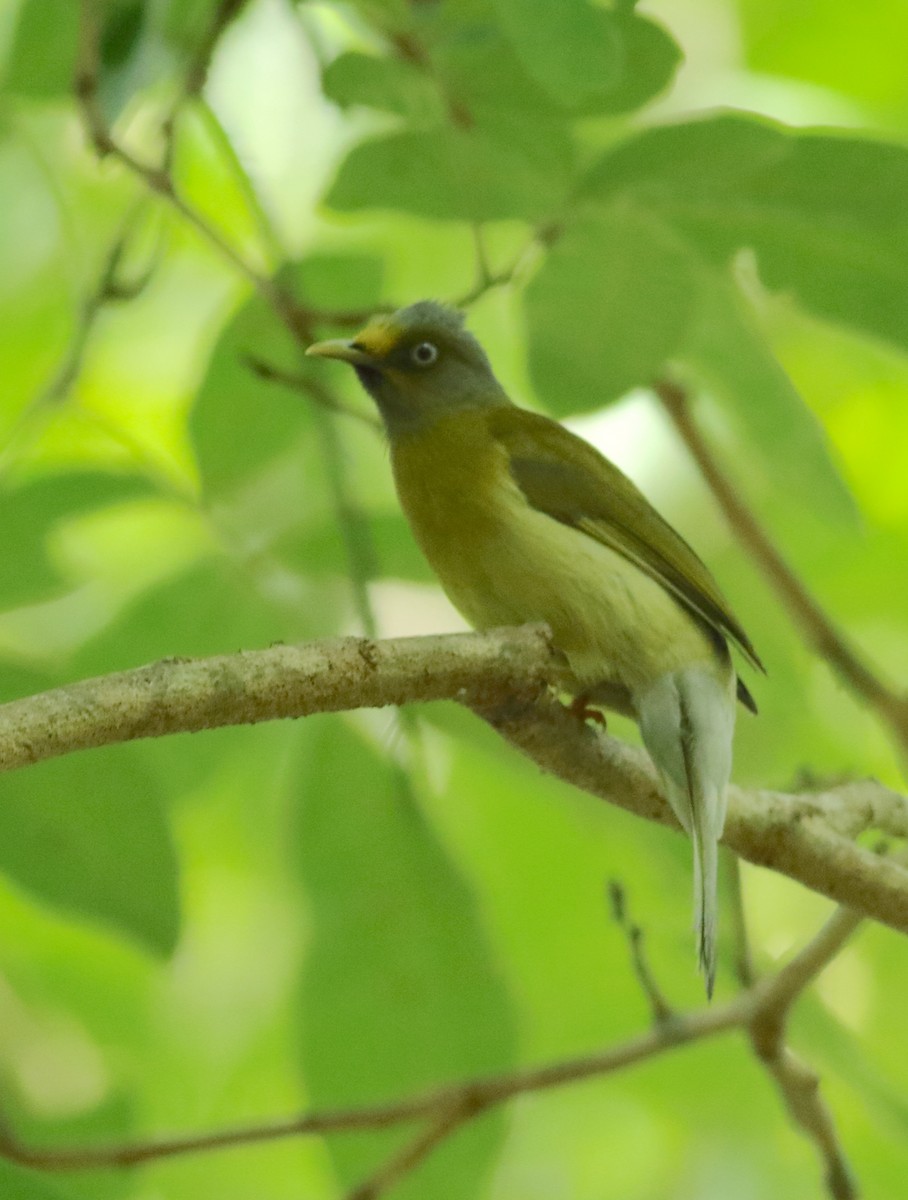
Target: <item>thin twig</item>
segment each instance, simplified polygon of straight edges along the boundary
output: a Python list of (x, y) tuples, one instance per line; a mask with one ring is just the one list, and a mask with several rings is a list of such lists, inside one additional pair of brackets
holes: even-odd
[(28, 432), (35, 436), (34, 426), (40, 423), (42, 427), (53, 418), (55, 410), (67, 397), (81, 374), (92, 336), (100, 314), (108, 306), (133, 299), (141, 293), (150, 278), (151, 268), (131, 281), (121, 276), (122, 262), (132, 236), (134, 224), (139, 206), (135, 206), (129, 213), (113, 239), (103, 260), (96, 283), (88, 295), (82, 300), (74, 331), (63, 358), (51, 379), (27, 404), (8, 433), (6, 443), (0, 452), (0, 471), (4, 470), (20, 451), (22, 440)]
[(484, 228), (480, 222), (474, 222), (471, 226), (474, 248), (477, 293), (480, 293), (489, 287), (495, 275), (491, 268), (485, 243)]
[(376, 556), (367, 519), (354, 500), (350, 492), (344, 460), (344, 450), (337, 433), (334, 414), (319, 406), (316, 410), (316, 420), (321, 436), (324, 467), (330, 493), (333, 503), (335, 520), (340, 529), (346, 554), (348, 574), (356, 613), (362, 633), (370, 639), (377, 636), (377, 624), (368, 591), (369, 582), (378, 575)]
[(184, 78), (184, 92), (187, 97), (197, 96), (201, 93), (206, 83), (212, 58), (218, 42), (229, 25), (236, 19), (249, 0), (219, 0), (201, 37), (196, 45)]
[[(385, 1129), (421, 1118), (433, 1118), (442, 1113), (448, 1123), (450, 1114), (460, 1109), (472, 1116), (523, 1094), (540, 1092), (620, 1071), (668, 1050), (708, 1038), (738, 1027), (743, 1028), (753, 1009), (748, 996), (740, 996), (724, 1005), (695, 1011), (613, 1047), (583, 1057), (444, 1086), (418, 1096), (370, 1107), (311, 1114), (231, 1129), (185, 1136), (69, 1149), (28, 1147), (8, 1132), (0, 1135), (0, 1156), (24, 1165), (49, 1170), (66, 1171), (125, 1166), (184, 1155), (307, 1135)], [(453, 1124), (462, 1124), (460, 1117)]]
[(302, 393), (326, 410), (350, 417), (366, 425), (377, 432), (381, 432), (381, 422), (371, 414), (351, 407), (338, 400), (331, 390), (319, 381), (302, 374), (289, 371), (254, 355), (246, 354), (244, 360), (249, 369), (266, 382), (276, 383)]
[[(242, 1127), (163, 1139), (65, 1149), (28, 1147), (6, 1128), (0, 1130), (0, 1156), (30, 1167), (61, 1171), (126, 1166), (188, 1154), (267, 1142), (302, 1135), (386, 1129), (423, 1118), (428, 1124), (365, 1183), (359, 1185), (347, 1200), (372, 1200), (415, 1167), (452, 1132), (482, 1112), (523, 1094), (536, 1093), (616, 1072), (666, 1052), (737, 1028), (748, 1034), (757, 1051), (777, 1079), (788, 1102), (794, 1095), (793, 1086), (781, 1078), (773, 1057), (773, 1042), (761, 1040), (789, 1012), (791, 1005), (841, 947), (854, 925), (839, 913), (811, 943), (773, 977), (769, 977), (726, 1003), (680, 1015), (616, 1046), (575, 1059), (465, 1081), (382, 1105), (318, 1113)], [(798, 1123), (819, 1145), (832, 1170), (833, 1156), (848, 1175), (830, 1120), (821, 1141), (810, 1121), (803, 1121), (797, 1108)], [(832, 1191), (835, 1200), (854, 1200), (855, 1191)], [(843, 1175), (837, 1168), (834, 1178), (837, 1188)]]
[(125, 280), (121, 274), (122, 262), (133, 234), (135, 214), (133, 209), (115, 236), (103, 261), (96, 285), (83, 302), (75, 334), (69, 346), (67, 355), (53, 378), (34, 402), (36, 407), (49, 407), (64, 399), (80, 373), (91, 332), (99, 314), (106, 306), (134, 299), (144, 290), (151, 276), (151, 266), (133, 280)]
[(100, 62), (100, 19), (97, 0), (80, 0), (80, 27), (74, 90), (81, 109), (89, 137), (100, 158), (110, 157), (120, 162), (151, 191), (162, 198), (260, 293), (292, 335), (304, 345), (311, 340), (312, 314), (298, 303), (272, 278), (256, 269), (226, 239), (183, 199), (176, 190), (166, 161), (161, 165), (148, 164), (142, 161), (115, 140), (103, 116), (98, 97)]
[(176, 141), (176, 129), (179, 116), (190, 100), (200, 97), (207, 81), (211, 62), (221, 36), (246, 6), (249, 0), (219, 0), (195, 46), (182, 79), (178, 94), (162, 123), (161, 130), (164, 146), (162, 161), (163, 168), (169, 173), (172, 167)]
[(671, 419), (738, 537), (774, 589), (804, 637), (819, 655), (828, 661), (846, 683), (885, 720), (904, 752), (908, 755), (908, 694), (899, 693), (886, 683), (867, 665), (842, 632), (834, 624), (779, 552), (716, 459), (692, 417), (688, 395), (682, 387), (668, 380), (660, 380), (653, 386)]
[(379, 1196), (387, 1192), (421, 1164), (429, 1155), (461, 1125), (466, 1123), (475, 1115), (476, 1109), (465, 1103), (455, 1103), (441, 1110), (414, 1138), (393, 1155), (366, 1180), (355, 1186), (348, 1193), (346, 1200), (378, 1200)]
[(832, 1114), (819, 1092), (819, 1076), (785, 1044), (786, 1026), (794, 1003), (816, 976), (839, 952), (861, 922), (861, 915), (848, 908), (840, 907), (807, 946), (774, 976), (754, 987), (759, 1000), (748, 1028), (753, 1049), (774, 1080), (792, 1120), (815, 1145), (823, 1163), (826, 1186), (833, 1200), (857, 1200), (858, 1190), (838, 1138)]
[(631, 920), (628, 912), (625, 892), (621, 883), (616, 880), (609, 880), (608, 893), (614, 919), (626, 937), (630, 951), (632, 967), (636, 978), (649, 1004), (654, 1022), (657, 1026), (674, 1018), (674, 1010), (665, 997), (657, 983), (647, 960), (644, 950), (644, 934), (640, 925)]
[(474, 235), (477, 240), (477, 257), (476, 280), (472, 286), (451, 303), (457, 308), (467, 308), (471, 306), (493, 289), (509, 285), (515, 282), (527, 264), (542, 243), (543, 233), (537, 233), (513, 258), (508, 266), (497, 272), (491, 270), (487, 261), (484, 245), (481, 241), (479, 232), (474, 228)]

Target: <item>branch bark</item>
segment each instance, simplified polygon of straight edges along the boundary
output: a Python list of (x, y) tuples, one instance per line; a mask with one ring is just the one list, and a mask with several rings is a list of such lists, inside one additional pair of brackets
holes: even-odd
[[(677, 827), (646, 753), (579, 722), (552, 694), (547, 682), (557, 674), (558, 662), (544, 627), (530, 626), (515, 629), (380, 641), (350, 637), (195, 660), (165, 660), (137, 669), (84, 681), (0, 706), (0, 772), (76, 751), (141, 738), (353, 709), (450, 699), (473, 709), (505, 739), (544, 770), (600, 798), (650, 820)], [(908, 870), (899, 862), (869, 850), (852, 840), (868, 827), (900, 839), (908, 836), (908, 800), (872, 780), (795, 794), (731, 787), (724, 842), (742, 858), (788, 875), (808, 887), (908, 933)]]

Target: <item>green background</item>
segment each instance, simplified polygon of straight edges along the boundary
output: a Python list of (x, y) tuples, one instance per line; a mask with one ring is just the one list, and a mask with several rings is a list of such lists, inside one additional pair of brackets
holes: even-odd
[[(273, 273), (309, 312), (313, 337), (345, 332), (344, 315), (423, 298), (473, 298), (468, 320), (515, 398), (568, 420), (627, 470), (711, 564), (770, 672), (751, 682), (762, 715), (739, 721), (735, 776), (744, 785), (789, 788), (805, 777), (873, 776), (899, 787), (898, 759), (876, 719), (810, 653), (728, 529), (647, 386), (667, 365), (697, 393), (696, 415), (738, 487), (831, 615), (893, 681), (908, 678), (908, 146), (908, 8), (899, 3), (689, 0), (685, 4), (522, 0), (251, 0), (218, 40), (203, 94), (180, 101), (183, 82), (219, 6), (210, 0), (99, 3), (103, 29), (98, 101), (118, 140), (147, 164), (160, 157), (162, 123), (177, 103), (172, 169), (178, 194), (258, 273)], [(442, 705), (220, 731), (73, 755), (0, 779), (0, 1106), (21, 1134), (43, 1144), (138, 1138), (403, 1095), (448, 1080), (584, 1053), (645, 1029), (649, 1015), (606, 901), (607, 880), (622, 880), (662, 987), (679, 1007), (703, 1003), (688, 926), (689, 848), (682, 839), (543, 778), (476, 721)], [(72, 96), (78, 17), (75, 0), (25, 0), (0, 7), (0, 699), (170, 656), (221, 653), (371, 628), (394, 635), (461, 628), (415, 550), (394, 499), (384, 446), (367, 423), (324, 410), (304, 389), (312, 378), (360, 415), (370, 408), (343, 367), (309, 362), (241, 272), (128, 170), (88, 148)], [(678, 1200), (821, 1195), (815, 1151), (795, 1133), (744, 1040), (730, 1036), (658, 1057), (624, 1074), (517, 1101), (461, 1132), (393, 1193), (411, 1200)], [(866, 926), (798, 1006), (792, 1041), (820, 1072), (845, 1147), (869, 1198), (901, 1194), (908, 1140), (904, 1022), (908, 950), (894, 931)], [(135, 1171), (49, 1178), (0, 1163), (0, 1190), (10, 1197), (333, 1200), (388, 1152), (398, 1135), (343, 1135), (160, 1162)], [(792, 883), (748, 867), (743, 888), (758, 967), (769, 968), (807, 940), (830, 906)], [(303, 389), (257, 377), (250, 355), (302, 379)], [(725, 935), (717, 996), (735, 989)], [(482, 287), (477, 244), (492, 276), (515, 269), (509, 283)], [(92, 305), (106, 270), (118, 295)]]

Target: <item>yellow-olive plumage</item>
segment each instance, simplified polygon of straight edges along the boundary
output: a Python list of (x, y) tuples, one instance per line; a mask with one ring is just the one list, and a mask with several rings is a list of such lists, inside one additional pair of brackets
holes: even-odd
[(736, 694), (752, 708), (754, 703), (734, 672), (726, 641), (733, 640), (755, 666), (757, 655), (702, 561), (613, 464), (558, 423), (514, 406), (496, 380), (484, 352), (453, 310), (423, 301), (389, 316), (377, 317), (353, 340), (318, 343), (308, 353), (349, 361), (376, 402), (389, 435), (393, 471), (399, 498), (418, 542), (455, 607), (477, 628), (531, 621), (546, 621), (565, 660), (564, 687), (634, 717), (663, 779), (669, 801), (695, 847), (695, 916), (701, 965), (711, 994), (716, 962), (716, 855), (725, 815), (725, 791), (730, 772)]

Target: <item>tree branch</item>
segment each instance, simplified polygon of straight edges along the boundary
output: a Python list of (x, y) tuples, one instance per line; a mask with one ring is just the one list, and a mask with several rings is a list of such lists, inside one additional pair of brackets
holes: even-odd
[[(353, 709), (450, 699), (473, 709), (514, 746), (550, 774), (645, 818), (678, 828), (660, 790), (656, 773), (646, 754), (579, 721), (555, 697), (546, 685), (558, 675), (559, 662), (542, 626), (381, 641), (344, 638), (194, 660), (169, 659), (129, 671), (88, 680), (0, 706), (0, 770), (9, 770), (78, 750), (141, 738)], [(872, 780), (794, 794), (731, 787), (724, 843), (746, 860), (780, 871), (808, 887), (908, 933), (908, 870), (900, 863), (852, 841), (863, 829), (874, 828), (900, 839), (908, 836), (908, 800)]]
[(201, 37), (196, 44), (184, 80), (183, 88), (185, 97), (199, 95), (206, 84), (211, 61), (220, 38), (227, 28), (239, 15), (249, 0), (219, 0)]
[(618, 880), (609, 880), (608, 893), (614, 919), (627, 940), (633, 972), (649, 1005), (653, 1021), (657, 1025), (674, 1018), (674, 1011), (661, 990), (649, 965), (644, 949), (644, 933), (642, 927), (630, 918), (624, 887)]
[(472, 1118), (478, 1110), (470, 1103), (468, 1086), (461, 1101), (447, 1105), (439, 1105), (438, 1110), (415, 1137), (394, 1154), (369, 1177), (348, 1192), (346, 1200), (374, 1200), (390, 1190), (408, 1174), (415, 1170), (432, 1152), (458, 1128)]
[(811, 942), (774, 976), (753, 988), (759, 999), (747, 1028), (755, 1053), (775, 1081), (787, 1109), (794, 1122), (815, 1145), (824, 1164), (826, 1185), (832, 1200), (857, 1200), (858, 1192), (837, 1135), (832, 1115), (820, 1094), (818, 1075), (785, 1044), (786, 1027), (794, 1002), (819, 973), (838, 953), (862, 920), (860, 914), (843, 906), (835, 912)]
[(333, 392), (321, 382), (301, 373), (292, 372), (251, 354), (247, 354), (244, 359), (246, 365), (253, 373), (264, 381), (279, 384), (287, 388), (295, 390), (306, 396), (328, 411), (337, 413), (356, 420), (378, 433), (382, 432), (382, 425), (379, 419), (366, 411), (352, 408), (336, 398)]
[(886, 722), (904, 753), (908, 756), (908, 694), (898, 692), (879, 678), (830, 619), (777, 549), (720, 466), (691, 416), (689, 399), (685, 390), (673, 382), (662, 380), (653, 385), (669, 416), (740, 541), (760, 568), (809, 645), (834, 668), (846, 684)]
[(90, 679), (0, 706), (0, 772), (75, 751), (142, 738), (329, 712), (439, 699), (456, 699), (481, 706), (530, 700), (544, 689), (555, 660), (545, 628), (539, 625), (480, 634), (458, 634), (376, 641), (364, 638), (339, 638), (293, 646), (278, 644), (267, 649), (201, 659), (166, 659), (136, 669)]
[(166, 161), (160, 166), (143, 162), (114, 138), (104, 118), (98, 98), (100, 71), (100, 46), (101, 24), (97, 0), (81, 0), (79, 38), (74, 88), (89, 138), (99, 157), (116, 159), (153, 192), (164, 199), (179, 215), (259, 292), (292, 335), (303, 343), (311, 340), (312, 313), (297, 303), (275, 280), (252, 265), (213, 227), (179, 196)]
[(29, 1167), (60, 1171), (121, 1167), (193, 1153), (261, 1143), (297, 1136), (383, 1129), (419, 1120), (425, 1122), (419, 1132), (366, 1180), (349, 1192), (348, 1200), (374, 1200), (422, 1162), (450, 1134), (480, 1114), (519, 1095), (540, 1092), (619, 1071), (673, 1049), (735, 1029), (744, 1032), (777, 1081), (798, 1124), (821, 1147), (834, 1200), (855, 1200), (856, 1195), (830, 1120), (816, 1093), (816, 1076), (802, 1077), (792, 1068), (790, 1051), (777, 1057), (785, 1020), (795, 1000), (836, 954), (859, 920), (853, 913), (837, 912), (812, 942), (776, 974), (739, 993), (732, 1001), (688, 1013), (673, 1012), (645, 1033), (613, 1047), (574, 1059), (442, 1086), (423, 1094), (369, 1107), (316, 1113), (243, 1127), (172, 1138), (66, 1149), (43, 1149), (25, 1145), (7, 1129), (0, 1129), (0, 1156)]
[(22, 410), (8, 434), (0, 455), (0, 473), (13, 461), (30, 434), (34, 437), (68, 396), (81, 374), (98, 318), (108, 306), (133, 299), (141, 293), (151, 274), (150, 269), (130, 281), (121, 276), (123, 261), (132, 235), (138, 209), (137, 205), (126, 217), (107, 250), (95, 285), (81, 303), (72, 337), (61, 361), (50, 379)]

